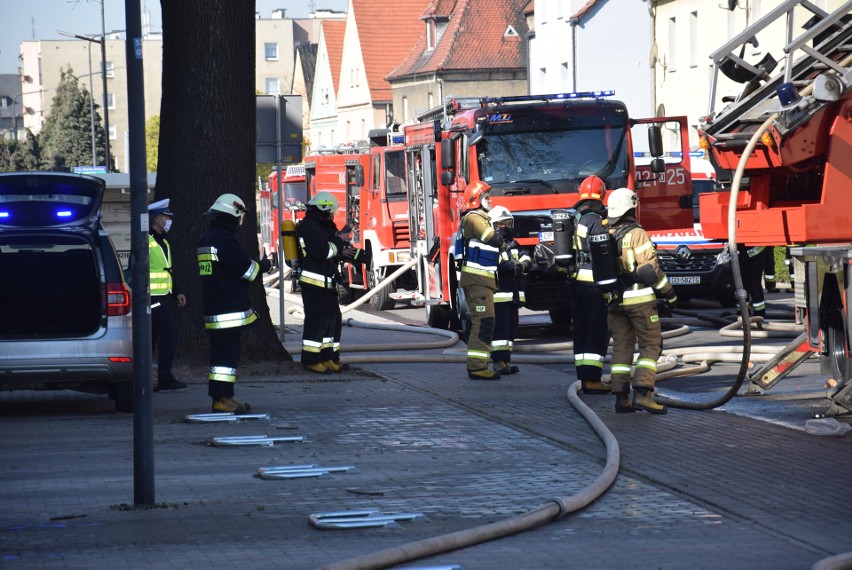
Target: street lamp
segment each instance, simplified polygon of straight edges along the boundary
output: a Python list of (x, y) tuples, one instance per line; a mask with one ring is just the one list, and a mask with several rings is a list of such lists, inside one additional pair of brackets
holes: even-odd
[[(103, 106), (105, 139), (105, 161), (106, 171), (110, 173), (110, 155), (108, 101), (108, 92), (106, 66), (105, 34), (102, 33), (100, 39), (57, 30), (60, 35), (77, 38), (88, 42), (100, 44), (102, 61), (101, 64), (101, 69), (103, 96)], [(89, 45), (89, 51), (90, 91), (92, 86), (91, 75), (91, 45)], [(96, 155), (93, 154), (93, 166), (96, 166)], [(92, 121), (94, 121), (93, 108), (92, 102)], [(103, 25), (103, 3), (102, 5), (102, 27)], [(94, 122), (93, 124), (93, 146), (94, 144)]]

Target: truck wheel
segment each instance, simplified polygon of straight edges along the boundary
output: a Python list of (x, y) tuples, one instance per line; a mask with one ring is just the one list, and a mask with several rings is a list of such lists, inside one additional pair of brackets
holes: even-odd
[(113, 395), (116, 410), (119, 412), (132, 413), (134, 410), (134, 396), (133, 379), (114, 384)]
[(845, 382), (849, 377), (850, 371), (847, 356), (847, 339), (846, 337), (843, 316), (839, 309), (834, 309), (829, 316), (826, 339), (826, 346), (832, 372), (836, 380), (841, 384)]
[[(392, 283), (373, 294), (369, 302), (372, 308), (379, 311), (390, 310), (395, 307), (396, 301), (390, 297), (390, 293), (393, 283)], [(373, 287), (383, 280), (387, 273), (385, 268), (375, 268), (371, 262), (369, 269), (368, 290), (372, 290)]]

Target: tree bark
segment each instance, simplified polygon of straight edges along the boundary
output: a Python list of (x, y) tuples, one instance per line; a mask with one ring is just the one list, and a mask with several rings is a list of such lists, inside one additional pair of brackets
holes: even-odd
[[(172, 229), (168, 235), (172, 251), (176, 287), (185, 293), (188, 303), (177, 315), (181, 339), (177, 358), (179, 365), (207, 364), (209, 344), (203, 325), (201, 294), (196, 257), (197, 242), (209, 223), (204, 214), (219, 195), (230, 192), (241, 196), (249, 210), (237, 236), (250, 256), (259, 256), (255, 169), (255, 5), (253, 0), (162, 0), (163, 62), (158, 174), (155, 199), (171, 198), (170, 206), (175, 215)], [(251, 286), (251, 304), (260, 316), (259, 321), (243, 331), (243, 354), (246, 361), (292, 359), (279, 340), (271, 320), (261, 280)]]

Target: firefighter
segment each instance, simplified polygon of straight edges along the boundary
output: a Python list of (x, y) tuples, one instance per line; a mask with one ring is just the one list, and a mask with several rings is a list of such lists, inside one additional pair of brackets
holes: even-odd
[(523, 273), (528, 272), (532, 265), (532, 261), (529, 255), (519, 249), (513, 235), (514, 219), (512, 213), (504, 206), (496, 206), (488, 212), (488, 217), (493, 228), (503, 241), (503, 246), (500, 251), (498, 268), (497, 272), (499, 291), (494, 293), (495, 326), (491, 344), (491, 355), (494, 370), (504, 375), (519, 373), (519, 367), (510, 364), (511, 355), (519, 321), (519, 307), (525, 301), (522, 280)]
[(340, 282), (339, 266), (340, 258), (366, 263), (364, 251), (352, 247), (339, 236), (333, 218), (338, 209), (338, 199), (328, 191), (319, 191), (308, 202), (305, 216), (298, 224), (296, 232), (299, 248), (299, 266), (298, 281), (300, 285), (304, 310), (304, 321), (301, 360), (302, 366), (307, 370), (322, 374), (330, 374), (344, 370), (345, 366), (340, 361), (340, 343), (342, 320), (338, 299), (337, 286)]
[[(609, 232), (615, 239), (613, 254), (617, 256), (618, 291), (609, 293), (608, 323), (613, 339), (613, 349), (611, 371), (611, 392), (616, 395), (615, 411), (621, 413), (643, 410), (656, 414), (666, 414), (667, 408), (653, 400), (657, 362), (662, 350), (662, 334), (657, 305), (657, 295), (661, 296), (670, 307), (676, 303), (677, 298), (672, 286), (658, 265), (654, 246), (645, 230), (636, 221), (635, 214), (638, 198), (635, 192), (627, 188), (619, 188), (611, 193), (607, 201)], [(630, 377), (634, 345), (638, 342), (638, 354), (633, 377), (634, 398), (630, 400)]]
[(200, 239), (197, 254), (201, 282), (204, 324), (210, 336), (210, 369), (208, 377), (208, 392), (213, 401), (212, 408), (213, 412), (248, 413), (252, 406), (236, 401), (234, 391), (241, 350), (240, 342), (242, 329), (256, 321), (259, 315), (250, 307), (250, 284), (262, 274), (270, 270), (272, 265), (270, 260), (265, 258), (254, 260), (246, 253), (236, 237), (237, 228), (242, 224), (247, 210), (242, 199), (235, 194), (227, 193), (219, 196), (206, 213), (211, 219), (209, 228)]
[(149, 236), (148, 240), (150, 269), (151, 317), (152, 348), (157, 351), (157, 382), (153, 391), (180, 390), (186, 388), (187, 384), (177, 380), (171, 372), (176, 353), (178, 341), (178, 330), (175, 320), (174, 307), (183, 308), (186, 304), (186, 297), (173, 284), (171, 247), (165, 237), (171, 228), (173, 215), (169, 208), (170, 199), (164, 199), (148, 205), (149, 227)]
[(581, 182), (579, 189), (580, 200), (576, 205), (576, 228), (574, 236), (574, 250), (576, 254), (576, 266), (570, 278), (571, 284), (570, 290), (573, 324), (573, 344), (575, 368), (584, 394), (610, 394), (609, 386), (601, 382), (603, 367), (610, 337), (607, 321), (608, 314), (606, 301), (593, 276), (591, 254), (588, 236), (594, 234), (605, 234), (607, 226), (607, 211), (603, 204), (606, 188), (604, 181), (596, 176), (589, 176)]
[(764, 285), (767, 292), (777, 292), (777, 280), (775, 272), (775, 247), (766, 247), (762, 255), (763, 265), (763, 275)]
[(471, 323), (467, 354), (467, 367), (468, 377), (473, 380), (498, 380), (502, 374), (498, 371), (488, 370), (488, 362), (495, 325), (494, 294), (497, 289), (497, 268), (500, 250), (503, 245), (503, 240), (490, 224), (488, 214), (490, 208), (490, 186), (480, 180), (471, 184), (466, 188), (464, 199), (468, 209), (461, 220), (461, 235), (463, 243), (463, 253), (460, 282), (470, 313)]
[(764, 269), (764, 256), (767, 248), (760, 246), (749, 247), (743, 244), (738, 244), (737, 250), (743, 286), (748, 295), (749, 308), (752, 316), (764, 317), (766, 308), (762, 276)]

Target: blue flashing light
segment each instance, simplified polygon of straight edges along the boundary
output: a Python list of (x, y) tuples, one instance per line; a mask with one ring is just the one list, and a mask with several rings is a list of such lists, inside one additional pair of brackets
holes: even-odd
[(591, 91), (571, 92), (554, 94), (513, 96), (503, 97), (488, 97), (481, 99), (481, 105), (520, 102), (545, 101), (574, 99), (591, 98), (598, 98), (614, 96), (615, 90), (600, 90), (598, 91)]
[(0, 219), (7, 219), (11, 217), (9, 212), (7, 211), (0, 211)]
[(72, 212), (69, 210), (60, 210), (56, 212), (56, 216), (60, 218), (69, 218), (72, 216)]

